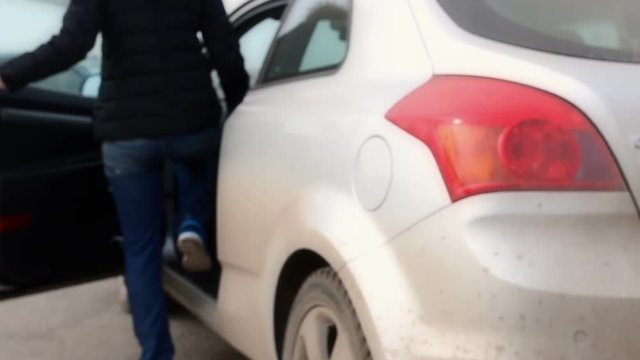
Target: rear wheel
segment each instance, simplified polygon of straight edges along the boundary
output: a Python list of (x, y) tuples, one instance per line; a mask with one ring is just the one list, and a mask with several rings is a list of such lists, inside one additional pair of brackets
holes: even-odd
[(365, 338), (349, 297), (337, 274), (331, 269), (327, 267), (318, 270), (309, 276), (302, 286), (296, 298), (292, 307), (286, 329), (283, 348), (283, 360), (370, 360), (371, 356)]

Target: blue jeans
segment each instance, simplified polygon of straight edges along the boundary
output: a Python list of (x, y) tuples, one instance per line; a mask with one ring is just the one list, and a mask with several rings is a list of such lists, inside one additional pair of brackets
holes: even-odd
[(177, 221), (191, 231), (197, 231), (206, 239), (208, 226), (212, 220), (212, 210), (220, 134), (220, 128), (214, 128), (200, 133), (153, 139), (140, 139), (106, 142), (102, 145), (105, 170), (115, 202), (124, 238), (125, 274), (135, 333), (142, 350), (141, 360), (168, 360), (174, 357), (174, 349), (169, 331), (165, 298), (162, 286), (162, 246), (165, 235), (163, 213), (164, 165), (167, 159), (172, 161), (175, 170), (177, 189)]

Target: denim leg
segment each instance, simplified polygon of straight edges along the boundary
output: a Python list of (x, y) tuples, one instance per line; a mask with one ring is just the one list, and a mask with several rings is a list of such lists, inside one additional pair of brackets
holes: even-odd
[(215, 160), (210, 159), (208, 160), (203, 160), (184, 162), (175, 161), (174, 166), (177, 184), (177, 228), (179, 233), (186, 231), (194, 231), (202, 236), (205, 241), (212, 235), (210, 230), (212, 225), (213, 217), (214, 192), (217, 164)]
[(125, 275), (134, 327), (135, 334), (142, 348), (141, 360), (173, 360), (174, 350), (169, 331), (165, 296), (162, 287), (162, 257), (161, 246), (163, 237), (162, 216), (162, 172), (148, 174), (108, 178), (114, 196), (124, 237)]
[(165, 296), (162, 287), (162, 243), (164, 239), (163, 214), (163, 177), (162, 166), (163, 162), (162, 145), (154, 141), (133, 140), (108, 143), (103, 144), (103, 155), (105, 170), (115, 202), (124, 238), (125, 272), (125, 280), (127, 287), (135, 334), (142, 349), (141, 360), (173, 360), (174, 350), (169, 330)]
[(185, 231), (194, 231), (200, 234), (204, 240), (213, 236), (211, 229), (214, 217), (214, 209), (218, 151), (220, 140), (221, 128), (212, 128), (198, 133), (173, 137), (165, 142), (166, 150), (173, 161), (177, 185), (177, 220), (176, 228), (179, 233)]

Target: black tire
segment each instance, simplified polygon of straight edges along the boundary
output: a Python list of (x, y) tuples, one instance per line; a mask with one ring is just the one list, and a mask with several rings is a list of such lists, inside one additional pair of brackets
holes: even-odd
[[(311, 359), (326, 360), (371, 360), (371, 355), (365, 337), (350, 299), (337, 274), (329, 266), (313, 272), (303, 284), (294, 301), (287, 324), (283, 344), (283, 360), (307, 360)], [(314, 343), (310, 343), (309, 336), (315, 339)]]

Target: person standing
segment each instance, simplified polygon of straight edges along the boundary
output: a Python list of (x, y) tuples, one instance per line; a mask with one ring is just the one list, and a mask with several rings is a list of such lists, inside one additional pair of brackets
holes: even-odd
[(212, 264), (208, 249), (208, 224), (212, 217), (213, 195), (217, 164), (218, 147), (223, 111), (212, 84), (211, 70), (218, 70), (229, 114), (242, 101), (248, 89), (249, 81), (239, 47), (221, 0), (71, 0), (65, 15), (61, 31), (45, 44), (0, 66), (0, 90), (17, 91), (30, 83), (66, 69), (84, 58), (94, 45), (98, 34), (102, 33), (102, 81), (94, 113), (94, 134), (102, 143), (104, 167), (115, 202), (124, 238), (125, 276), (135, 333), (142, 349), (141, 360), (165, 360), (174, 358), (174, 349), (169, 331), (165, 298), (162, 288), (163, 198), (163, 166), (168, 158), (174, 165), (177, 187), (178, 247), (184, 269), (192, 271), (206, 271)]

